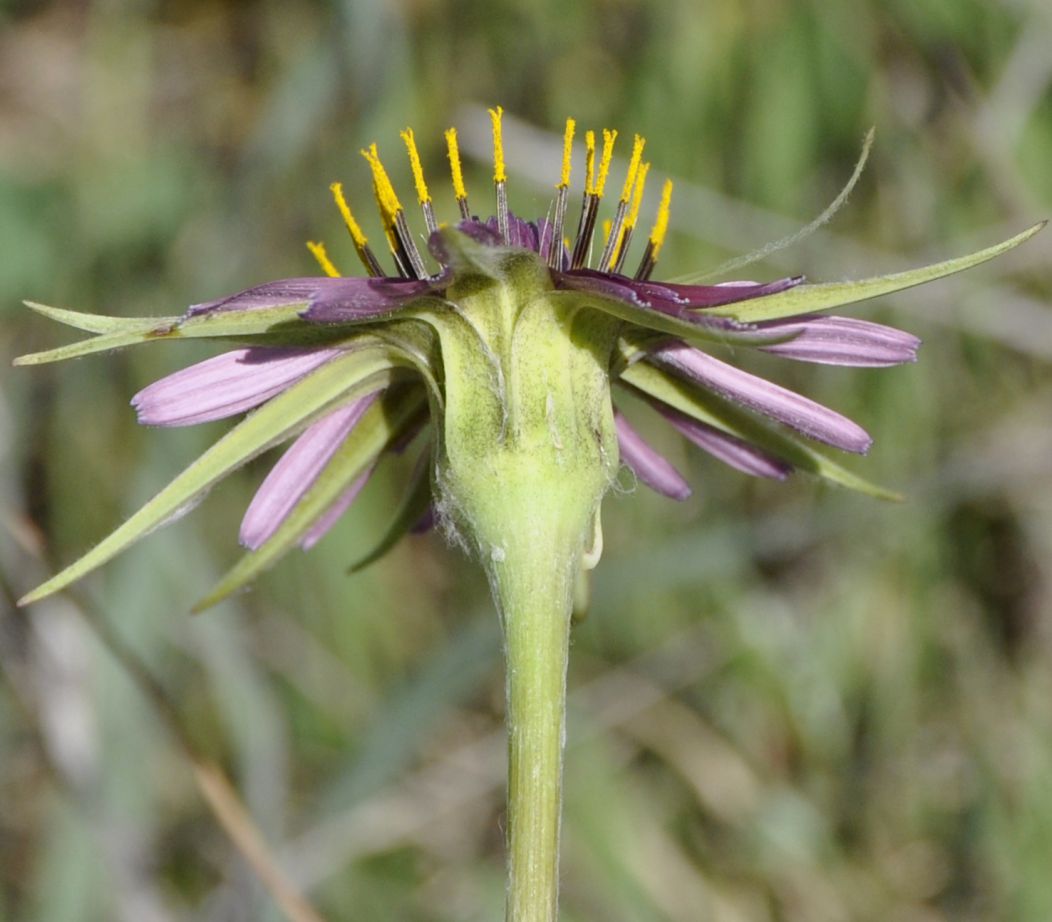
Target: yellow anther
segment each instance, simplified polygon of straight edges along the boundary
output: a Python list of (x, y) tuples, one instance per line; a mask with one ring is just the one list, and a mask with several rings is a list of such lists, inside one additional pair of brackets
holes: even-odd
[(367, 245), (367, 239), (353, 216), (345, 199), (341, 182), (333, 182), (330, 187), (334, 200), (356, 247), (360, 250)]
[(576, 124), (574, 119), (567, 118), (564, 136), (563, 157), (562, 164), (561, 177), (557, 189), (563, 189), (568, 188), (570, 182), (572, 155), (572, 147)]
[(633, 149), (628, 170), (620, 201), (626, 204), (628, 203), (634, 186), (642, 155), (646, 140), (637, 134), (634, 137)]
[(585, 132), (586, 150), (586, 173), (585, 192), (590, 195), (594, 193), (595, 163), (595, 158), (596, 148), (594, 131), (590, 130)]
[(379, 207), (383, 218), (386, 225), (393, 225), (398, 214), (402, 208), (388, 175), (380, 160), (377, 149), (377, 145), (373, 142), (368, 149), (359, 151), (367, 161), (373, 173), (374, 189)]
[(635, 227), (640, 209), (644, 191), (646, 179), (650, 166), (650, 162), (645, 162), (640, 165), (635, 180), (635, 185), (632, 197), (631, 205), (626, 218), (625, 225), (625, 229), (630, 229)]
[(412, 128), (408, 128), (401, 132), (401, 137), (406, 145), (419, 203), (423, 205), (432, 201), (424, 178), (423, 171)]
[(502, 120), (503, 110), (501, 106), (488, 109), (492, 124), (494, 167), (494, 183), (500, 183), (505, 182), (507, 178), (505, 167), (502, 131)]
[(451, 127), (445, 133), (445, 138), (447, 143), (448, 157), (450, 163), (452, 182), (456, 198), (462, 200), (468, 198), (462, 172), (456, 129)]
[(672, 180), (666, 179), (663, 187), (658, 211), (650, 237), (650, 241), (652, 248), (652, 258), (656, 260), (665, 240), (668, 226), (672, 186)]
[(594, 194), (600, 197), (602, 197), (613, 154), (614, 146), (618, 131), (603, 129), (603, 149), (594, 190)]
[(608, 218), (603, 220), (602, 225), (603, 240), (604, 244), (608, 244), (612, 227), (612, 220)]
[(335, 278), (341, 277), (341, 274), (336, 268), (330, 259), (323, 243), (311, 241), (307, 241), (307, 246), (323, 271), (327, 276)]

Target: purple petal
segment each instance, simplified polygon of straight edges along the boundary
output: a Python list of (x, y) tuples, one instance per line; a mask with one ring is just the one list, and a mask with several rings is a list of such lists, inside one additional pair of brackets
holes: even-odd
[(326, 284), (317, 288), (310, 298), (310, 307), (299, 315), (309, 322), (329, 324), (354, 322), (387, 315), (397, 310), (412, 299), (426, 294), (432, 290), (434, 284), (430, 280), (363, 278), (341, 278), (324, 280)]
[(306, 303), (309, 307), (300, 315), (308, 320), (321, 323), (336, 323), (353, 322), (385, 315), (397, 309), (410, 299), (428, 292), (432, 286), (431, 281), (411, 279), (303, 277), (281, 280), (254, 287), (217, 300), (191, 306), (186, 316), (192, 317), (207, 313), (251, 310)]
[(666, 300), (654, 298), (646, 301), (635, 287), (623, 283), (614, 277), (606, 277), (596, 273), (594, 278), (564, 273), (552, 272), (558, 288), (582, 291), (622, 303), (640, 313), (639, 324), (645, 327), (648, 321), (646, 316), (654, 311), (670, 316), (695, 326), (731, 336), (738, 341), (756, 340), (756, 345), (770, 341), (772, 334), (756, 331), (755, 325), (741, 323), (731, 318), (704, 314)]
[(585, 291), (616, 298), (638, 306), (649, 307), (678, 316), (686, 316), (684, 312), (689, 309), (708, 308), (747, 300), (782, 291), (800, 284), (803, 280), (802, 276), (781, 279), (770, 283), (732, 282), (709, 286), (656, 283), (632, 279), (615, 273), (604, 273), (588, 269), (579, 269), (554, 274), (558, 287)]
[[(497, 227), (496, 218), (484, 222), (475, 218), (462, 221), (457, 225), (457, 230), (476, 242), (488, 246), (500, 246), (502, 242)], [(438, 252), (433, 254), (444, 264), (447, 260), (441, 257)], [(441, 237), (439, 237), (436, 245), (441, 245)]]
[(704, 423), (692, 419), (663, 405), (655, 404), (657, 408), (676, 429), (693, 443), (735, 469), (753, 476), (783, 480), (792, 472), (792, 466), (780, 459), (747, 442)]
[(277, 347), (256, 347), (230, 351), (193, 365), (160, 379), (137, 393), (131, 402), (142, 425), (183, 426), (224, 418), (246, 411), (266, 401), (339, 354), (338, 349), (297, 349)]
[(731, 281), (708, 286), (663, 283), (663, 286), (673, 291), (681, 303), (685, 303), (692, 308), (704, 308), (739, 302), (777, 293), (801, 284), (805, 278), (801, 276), (788, 277), (765, 283), (759, 283), (748, 281)]
[(858, 425), (844, 416), (792, 391), (727, 364), (683, 343), (673, 343), (657, 347), (651, 353), (652, 359), (694, 382), (730, 400), (776, 420), (809, 437), (841, 449), (858, 453), (865, 453), (872, 443), (871, 437)]
[(528, 222), (509, 212), (508, 217), (508, 237), (506, 241), (502, 240), (499, 229), (499, 223), (497, 217), (489, 217), (484, 225), (493, 236), (489, 239), (473, 238), (480, 242), (495, 245), (504, 245), (526, 249), (539, 252), (540, 237), (538, 226), (535, 222)]
[(192, 316), (219, 311), (246, 310), (259, 309), (294, 304), (309, 301), (319, 285), (332, 280), (322, 277), (303, 277), (280, 280), (267, 283), (215, 300), (193, 305), (189, 309), (187, 316)]
[(310, 550), (335, 524), (351, 505), (368, 481), (376, 464), (369, 466), (325, 512), (311, 527), (301, 540), (300, 545), (303, 550)]
[(509, 215), (509, 234), (508, 245), (526, 249), (539, 253), (541, 239), (538, 225), (534, 222), (527, 222), (513, 215)]
[(574, 270), (565, 272), (553, 272), (557, 287), (564, 289), (581, 291), (615, 299), (640, 307), (650, 307), (649, 303), (639, 292), (630, 279), (610, 273), (601, 273), (591, 270)]
[(254, 551), (273, 535), (314, 482), (377, 396), (379, 391), (328, 414), (307, 428), (285, 453), (270, 472), (256, 493), (245, 514), (240, 528), (240, 542)]
[(887, 367), (915, 361), (921, 340), (911, 334), (894, 328), (867, 321), (835, 316), (806, 315), (785, 320), (767, 321), (756, 325), (763, 330), (776, 333), (797, 334), (793, 339), (782, 343), (759, 347), (769, 352), (792, 359), (824, 364), (864, 367)]
[(687, 499), (692, 493), (691, 487), (671, 463), (644, 440), (619, 411), (615, 411), (615, 422), (621, 459), (633, 472), (638, 480), (662, 495), (681, 501)]

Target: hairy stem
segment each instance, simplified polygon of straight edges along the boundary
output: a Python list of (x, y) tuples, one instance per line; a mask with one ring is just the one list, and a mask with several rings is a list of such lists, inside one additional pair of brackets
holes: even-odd
[(557, 919), (562, 767), (565, 727), (566, 679), (574, 575), (579, 561), (579, 548), (569, 548), (555, 536), (536, 536), (503, 549), (503, 560), (490, 562), (490, 573), (502, 618), (506, 660), (507, 720), (509, 738), (507, 859), (508, 881), (506, 920), (510, 922), (553, 922)]

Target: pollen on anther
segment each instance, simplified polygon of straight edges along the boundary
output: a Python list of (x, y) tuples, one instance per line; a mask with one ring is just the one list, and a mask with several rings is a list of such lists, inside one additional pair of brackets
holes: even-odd
[(424, 178), (422, 166), (415, 140), (414, 133), (411, 128), (407, 128), (400, 134), (406, 146), (410, 162), (411, 169), (418, 198), (419, 204), (424, 205), (432, 200)]
[(618, 134), (616, 130), (603, 129), (603, 148), (594, 189), (594, 195), (602, 197), (606, 181), (612, 160), (614, 145)]
[(373, 174), (374, 188), (385, 224), (393, 224), (398, 213), (402, 211), (402, 207), (387, 173), (379, 157), (377, 146), (374, 142), (368, 149), (362, 149), (360, 152), (367, 161)]
[(634, 228), (636, 226), (644, 192), (647, 175), (650, 167), (650, 162), (644, 162), (639, 167), (638, 172), (635, 178), (635, 184), (630, 207), (626, 218), (625, 225), (626, 230)]
[(627, 205), (630, 199), (641, 160), (642, 153), (646, 142), (640, 135), (636, 134), (634, 137), (633, 149), (627, 174), (620, 201)]
[(367, 239), (350, 210), (343, 193), (342, 182), (333, 182), (330, 186), (331, 193), (355, 245), (359, 250), (367, 245)]
[(322, 242), (307, 241), (306, 245), (318, 263), (320, 267), (327, 276), (334, 278), (340, 278), (341, 274), (328, 256), (325, 246)]
[(507, 178), (505, 167), (502, 131), (502, 121), (503, 111), (502, 107), (488, 109), (492, 124), (494, 167), (494, 183), (501, 183), (506, 182)]
[(556, 189), (563, 189), (568, 188), (570, 182), (572, 159), (572, 149), (576, 123), (573, 118), (567, 118), (564, 135), (563, 154), (561, 174), (559, 183)]
[(652, 258), (656, 260), (663, 245), (667, 232), (669, 217), (671, 196), (673, 183), (670, 179), (666, 179), (662, 191), (659, 207), (650, 237), (650, 242), (652, 246)]
[(463, 177), (456, 129), (451, 127), (445, 133), (445, 138), (447, 143), (448, 157), (450, 163), (451, 175), (455, 196), (459, 200), (464, 200), (468, 197)]

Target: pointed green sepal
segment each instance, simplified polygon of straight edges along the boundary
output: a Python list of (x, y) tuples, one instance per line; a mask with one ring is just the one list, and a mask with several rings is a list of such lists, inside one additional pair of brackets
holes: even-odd
[(59, 323), (82, 331), (100, 334), (107, 333), (121, 333), (144, 332), (160, 327), (170, 326), (178, 322), (179, 317), (118, 317), (80, 312), (46, 305), (36, 302), (27, 300), (22, 303), (32, 310)]
[(49, 350), (20, 356), (14, 360), (14, 365), (33, 365), (55, 362), (153, 341), (187, 339), (237, 339), (263, 345), (291, 345), (334, 342), (351, 338), (357, 334), (349, 327), (312, 324), (301, 319), (298, 314), (306, 307), (304, 303), (241, 311), (219, 311), (187, 317), (118, 318), (84, 314), (27, 302), (32, 309), (64, 324), (100, 335)]
[(1043, 221), (1015, 236), (998, 244), (971, 254), (907, 271), (857, 281), (837, 283), (805, 284), (774, 294), (715, 308), (704, 308), (704, 314), (727, 317), (746, 323), (751, 323), (795, 316), (845, 305), (892, 293), (929, 282), (957, 273), (995, 258), (1022, 244), (1038, 233), (1048, 223)]

